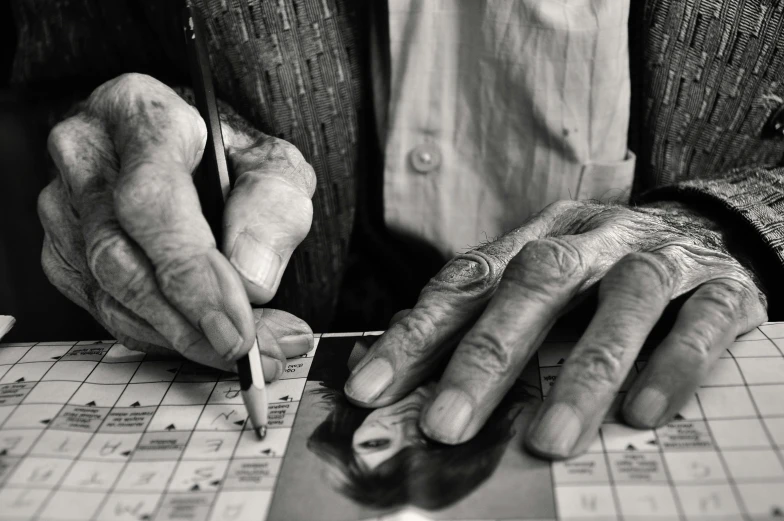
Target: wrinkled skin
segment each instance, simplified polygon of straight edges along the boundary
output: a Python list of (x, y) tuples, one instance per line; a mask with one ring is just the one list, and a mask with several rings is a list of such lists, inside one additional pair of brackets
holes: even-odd
[(173, 90), (149, 76), (127, 73), (97, 88), (76, 114), (58, 124), (50, 133), (48, 145), (59, 174), (40, 194), (38, 209), (45, 233), (41, 264), (50, 281), (65, 295), (92, 314), (109, 331), (130, 348), (148, 351), (174, 350), (195, 361), (230, 371), (238, 358), (249, 351), (258, 336), (266, 379), (279, 378), (287, 357), (305, 353), (312, 345), (312, 331), (302, 320), (278, 310), (251, 309), (251, 303), (264, 304), (274, 296), (292, 252), (310, 230), (315, 174), (293, 145), (223, 120), (222, 127), (228, 160), (237, 177), (224, 213), (224, 243), (220, 251), (202, 214), (191, 174), (199, 164), (206, 140), (206, 127), (198, 112)]
[(415, 307), (391, 326), (353, 370), (344, 390), (354, 403), (368, 407), (380, 407), (396, 401), (421, 384), (444, 361), (449, 361), (433, 397), (419, 417), (420, 428), (431, 438), (447, 444), (461, 443), (476, 435), (558, 318), (598, 283), (598, 306), (589, 326), (565, 362), (557, 380), (527, 433), (527, 447), (541, 456), (558, 459), (578, 455), (589, 446), (649, 333), (666, 307), (675, 298), (689, 293), (672, 327), (630, 389), (623, 405), (623, 415), (630, 425), (649, 429), (663, 424), (682, 407), (732, 340), (766, 320), (766, 299), (749, 270), (727, 252), (721, 231), (710, 220), (675, 203), (636, 208), (587, 202), (566, 201), (554, 203), (513, 232), (454, 259), (424, 288)]

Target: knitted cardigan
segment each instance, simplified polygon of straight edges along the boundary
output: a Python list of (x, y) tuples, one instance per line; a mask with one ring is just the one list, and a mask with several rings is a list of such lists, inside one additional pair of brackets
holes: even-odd
[[(695, 3), (675, 0), (633, 0), (630, 18), (632, 93), (631, 147), (638, 156), (634, 193), (642, 200), (668, 199), (690, 201), (717, 212), (755, 235), (768, 281), (784, 281), (784, 168), (784, 138), (776, 129), (777, 121), (784, 125), (784, 0), (703, 0)], [(335, 304), (345, 268), (358, 201), (372, 205), (371, 194), (357, 191), (366, 177), (382, 175), (364, 153), (375, 148), (370, 99), (370, 78), (366, 62), (368, 6), (377, 0), (191, 0), (205, 20), (218, 95), (260, 130), (293, 142), (313, 166), (318, 178), (312, 230), (294, 255), (274, 304), (307, 319), (316, 330), (326, 327)], [(128, 71), (146, 72), (174, 86), (187, 84), (187, 71), (180, 56), (177, 1), (152, 0), (10, 0), (20, 36), (11, 83), (32, 88), (55, 85), (62, 94), (84, 93), (110, 78)], [(781, 297), (772, 292), (771, 310), (781, 309)]]

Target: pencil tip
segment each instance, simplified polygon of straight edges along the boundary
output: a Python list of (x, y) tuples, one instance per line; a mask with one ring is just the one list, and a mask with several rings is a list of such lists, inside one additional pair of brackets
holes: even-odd
[(265, 438), (267, 431), (267, 427), (265, 426), (261, 426), (256, 429), (256, 433), (259, 440), (263, 440)]

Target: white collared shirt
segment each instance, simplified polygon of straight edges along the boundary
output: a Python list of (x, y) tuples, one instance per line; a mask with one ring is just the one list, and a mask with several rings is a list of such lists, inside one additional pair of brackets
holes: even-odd
[(635, 157), (627, 151), (630, 94), (628, 54), (628, 0), (389, 0), (390, 79), (387, 110), (382, 120), (385, 143), (384, 214), (387, 226), (398, 232), (427, 240), (448, 257), (518, 226), (549, 203), (559, 199), (622, 198), (631, 186)]

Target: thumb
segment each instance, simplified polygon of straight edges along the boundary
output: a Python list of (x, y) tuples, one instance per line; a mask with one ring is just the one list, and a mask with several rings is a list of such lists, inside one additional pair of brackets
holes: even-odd
[(228, 146), (227, 156), (236, 178), (235, 185), (228, 199), (224, 213), (224, 239), (223, 250), (241, 276), (251, 302), (263, 305), (273, 298), (278, 288), (284, 271), (294, 250), (306, 236), (311, 226), (313, 212), (311, 198), (315, 190), (316, 180), (315, 174), (296, 147), (282, 140), (268, 136), (263, 136), (241, 149)]
[(299, 357), (307, 353), (313, 348), (314, 340), (312, 331), (306, 322), (286, 312), (277, 309), (253, 309), (256, 328), (256, 333), (265, 381), (274, 381), (281, 377), (286, 368), (287, 358)]

